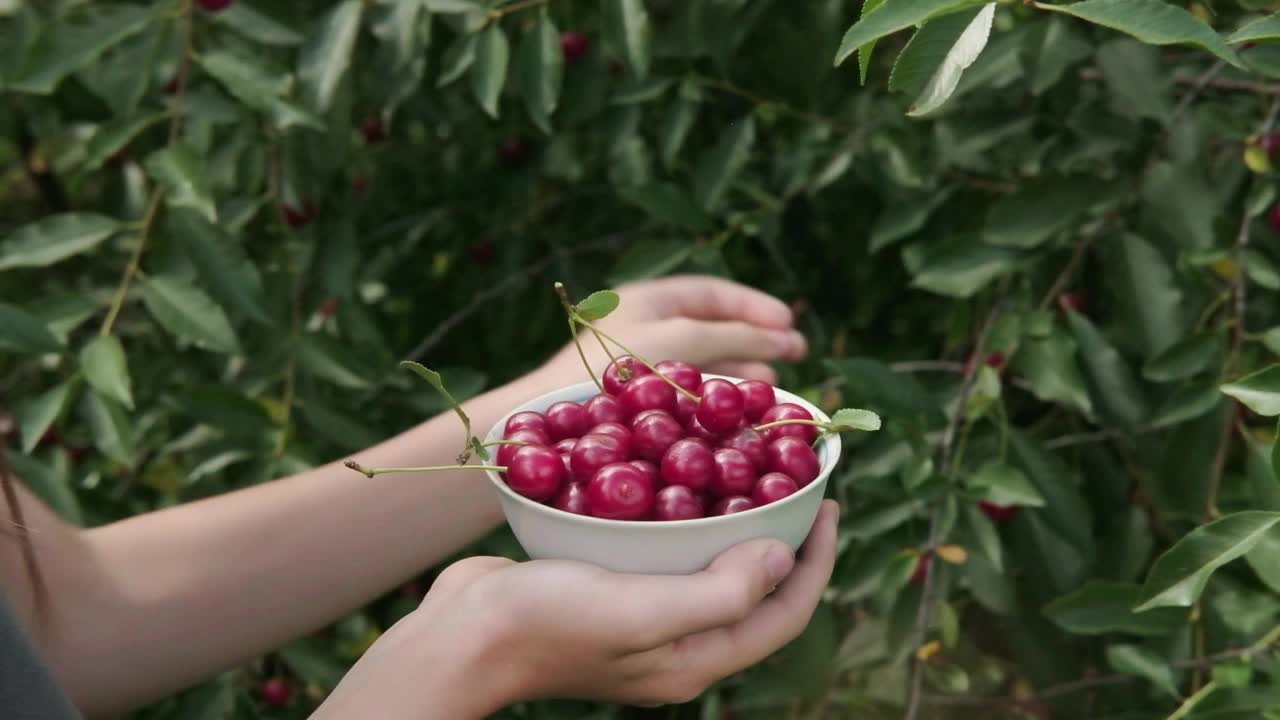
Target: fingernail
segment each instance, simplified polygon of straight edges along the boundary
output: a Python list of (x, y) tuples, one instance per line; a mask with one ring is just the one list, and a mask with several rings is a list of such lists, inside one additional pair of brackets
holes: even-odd
[(792, 569), (794, 562), (793, 555), (780, 547), (774, 547), (767, 551), (764, 560), (767, 572), (771, 581), (776, 583), (784, 578)]

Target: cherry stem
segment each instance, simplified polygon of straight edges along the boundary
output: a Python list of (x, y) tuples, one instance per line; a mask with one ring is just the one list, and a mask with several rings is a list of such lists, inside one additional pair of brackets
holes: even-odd
[(521, 441), (509, 440), (497, 440), (486, 442), (481, 444), (481, 447), (488, 447), (501, 445), (522, 446), (528, 445), (529, 443)]
[(832, 425), (827, 422), (814, 420), (796, 419), (784, 419), (753, 427), (752, 429), (759, 432), (766, 429), (787, 425), (806, 425), (818, 427), (828, 430), (832, 430)]
[[(597, 340), (601, 347), (609, 358), (612, 365), (617, 365), (617, 359), (612, 352), (603, 338), (597, 330), (591, 327), (591, 331), (593, 335)], [(621, 374), (625, 369), (620, 366), (618, 368)], [(620, 375), (620, 379), (628, 379)]]
[(572, 339), (582, 362), (592, 380), (599, 390), (603, 393), (604, 389), (602, 384), (595, 374), (587, 360), (579, 338), (577, 326), (575, 322), (576, 314), (569, 300), (567, 292), (561, 283), (556, 282), (554, 287), (563, 307), (567, 314)]
[(348, 460), (343, 464), (347, 467), (371, 478), (379, 474), (398, 473), (425, 472), (451, 470), (488, 470), (504, 472), (508, 469), (504, 466), (486, 465), (453, 465), (410, 467), (368, 468), (353, 460)]
[(674, 388), (678, 392), (682, 393), (696, 402), (700, 401), (700, 397), (681, 386), (659, 371), (651, 364), (638, 354), (619, 341), (582, 318), (575, 312), (571, 311), (571, 323), (576, 321), (588, 329), (618, 346), (621, 350), (629, 355)]

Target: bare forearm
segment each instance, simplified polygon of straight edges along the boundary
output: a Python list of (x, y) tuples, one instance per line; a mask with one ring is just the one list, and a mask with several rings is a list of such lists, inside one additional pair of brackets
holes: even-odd
[[(121, 709), (158, 697), (324, 625), (481, 537), (501, 521), (501, 512), (486, 478), (476, 470), (365, 478), (341, 465), (341, 460), (305, 473), (234, 493), (138, 517), (85, 533), (101, 577), (75, 612), (60, 613), (66, 636), (76, 642), (60, 649), (59, 663), (72, 680), (74, 693), (88, 708)], [(450, 464), (463, 444), (461, 424), (448, 413), (357, 455), (362, 464), (381, 466)], [(482, 432), (516, 404), (550, 388), (555, 380), (538, 373), (466, 403), (477, 432)], [(127, 652), (130, 662), (117, 662)]]

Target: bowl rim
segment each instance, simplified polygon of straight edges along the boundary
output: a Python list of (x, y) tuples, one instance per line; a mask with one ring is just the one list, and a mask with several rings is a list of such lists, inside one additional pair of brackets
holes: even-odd
[[(769, 504), (733, 514), (682, 520), (648, 520), (644, 521), (607, 519), (567, 512), (536, 501), (514, 492), (495, 471), (486, 469), (484, 473), (502, 496), (533, 511), (582, 525), (615, 528), (643, 528), (702, 527), (718, 524), (740, 522), (735, 518), (746, 518), (776, 510), (807, 495), (824, 489), (841, 456), (842, 446), (840, 433), (833, 433), (824, 437), (819, 444), (819, 452), (823, 461), (819, 473), (819, 478), (787, 497)], [(594, 382), (586, 381), (548, 391), (527, 400), (501, 417), (490, 429), (484, 438), (486, 442), (501, 438), (506, 423), (516, 413), (570, 391), (588, 397), (600, 391)], [(830, 417), (815, 405), (794, 393), (774, 385), (775, 392), (784, 394), (786, 398), (778, 398), (779, 402), (792, 402), (808, 410), (816, 420), (830, 422)], [(704, 379), (720, 378), (738, 383), (745, 379), (726, 375), (703, 372)]]

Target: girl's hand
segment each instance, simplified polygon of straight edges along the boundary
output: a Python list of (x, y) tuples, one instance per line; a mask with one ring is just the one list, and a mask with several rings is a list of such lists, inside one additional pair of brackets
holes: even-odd
[(713, 683), (758, 663), (803, 632), (829, 581), (835, 559), (837, 504), (827, 499), (797, 560), (781, 542), (763, 538), (728, 549), (703, 572), (682, 576), (614, 574), (588, 564), (545, 560), (520, 563), (497, 557), (475, 557), (453, 564), (440, 575), (420, 607), (385, 635), (345, 679), (316, 717), (359, 716), (376, 707), (397, 717), (460, 720), (483, 717), (516, 702), (542, 698), (568, 698), (646, 705), (689, 702)]
[[(808, 353), (805, 338), (793, 328), (793, 313), (782, 301), (758, 290), (717, 277), (685, 275), (632, 283), (615, 288), (622, 300), (618, 309), (597, 325), (653, 363), (669, 359), (693, 363), (707, 371), (775, 383), (777, 374), (766, 362), (801, 359)], [(586, 370), (571, 343), (550, 360), (545, 368), (563, 384), (587, 380)], [(579, 336), (592, 369), (600, 373), (609, 360), (591, 334), (584, 332)]]

